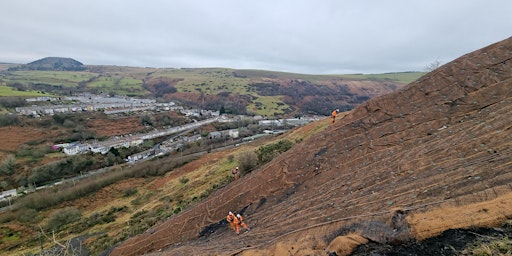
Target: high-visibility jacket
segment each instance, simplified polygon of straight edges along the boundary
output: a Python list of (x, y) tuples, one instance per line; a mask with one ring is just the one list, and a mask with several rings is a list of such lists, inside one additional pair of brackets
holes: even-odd
[(234, 214), (231, 214), (227, 216), (226, 219), (227, 221), (231, 223), (232, 222), (236, 219), (237, 219)]
[(234, 223), (238, 225), (238, 224), (242, 223), (243, 219), (243, 218), (241, 215), (240, 218), (236, 217), (234, 219)]

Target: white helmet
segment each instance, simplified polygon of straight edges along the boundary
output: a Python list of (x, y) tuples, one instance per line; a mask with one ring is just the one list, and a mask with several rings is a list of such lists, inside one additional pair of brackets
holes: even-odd
[(242, 216), (239, 214), (235, 215), (239, 218)]
[(233, 214), (230, 210), (228, 214), (229, 215), (233, 215)]

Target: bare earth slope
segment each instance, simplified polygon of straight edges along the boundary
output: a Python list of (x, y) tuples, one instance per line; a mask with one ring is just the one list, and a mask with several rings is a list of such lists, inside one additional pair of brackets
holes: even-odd
[[(382, 243), (424, 239), (439, 234), (446, 229), (473, 226), (491, 226), (512, 215), (512, 131), (512, 37), (459, 58), (426, 75), (399, 92), (375, 98), (358, 107), (324, 131), (297, 145), (265, 166), (215, 192), (206, 200), (157, 226), (150, 232), (131, 238), (112, 251), (111, 255), (325, 255), (332, 251), (340, 255), (349, 255), (353, 247), (371, 241)], [(243, 212), (252, 231), (236, 236), (222, 221), (228, 211)]]

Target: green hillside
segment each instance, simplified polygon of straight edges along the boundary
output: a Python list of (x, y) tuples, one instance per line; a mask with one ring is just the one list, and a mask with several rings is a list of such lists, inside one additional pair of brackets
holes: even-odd
[(48, 70), (19, 70), (15, 68), (4, 71), (0, 77), (0, 84), (14, 89), (0, 92), (0, 96), (11, 96), (15, 91), (36, 92), (43, 92), (54, 95), (70, 95), (82, 92), (123, 95), (134, 97), (149, 97), (167, 101), (171, 100), (181, 102), (193, 108), (225, 109), (232, 114), (256, 114), (266, 116), (296, 115), (303, 113), (326, 115), (334, 108), (347, 110), (372, 97), (391, 92), (420, 77), (424, 73), (418, 72), (409, 72), (377, 74), (331, 75), (315, 75), (257, 70), (243, 70), (223, 68), (184, 68), (180, 69), (164, 68), (149, 68), (106, 66), (84, 66), (84, 70), (78, 71)]

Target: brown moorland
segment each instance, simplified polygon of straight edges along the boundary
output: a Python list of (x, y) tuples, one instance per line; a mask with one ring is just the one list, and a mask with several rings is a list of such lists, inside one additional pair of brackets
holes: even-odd
[[(451, 228), (494, 226), (511, 216), (512, 147), (512, 86), (512, 37), (504, 40), (463, 56), (427, 74), (398, 92), (372, 99), (356, 108), (329, 128), (298, 144), (266, 165), (214, 192), (205, 200), (158, 225), (149, 232), (130, 238), (113, 250), (111, 255), (326, 255), (330, 252), (348, 256), (354, 248), (369, 241), (381, 243), (397, 243), (431, 237)], [(243, 213), (251, 230), (238, 236), (230, 231), (223, 220), (228, 211)]]

